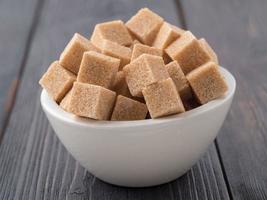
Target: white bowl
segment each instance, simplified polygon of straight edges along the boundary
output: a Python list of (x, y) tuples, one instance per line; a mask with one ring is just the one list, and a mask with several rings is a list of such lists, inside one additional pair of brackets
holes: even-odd
[(193, 110), (180, 114), (158, 119), (152, 119), (136, 121), (101, 121), (79, 118), (63, 110), (53, 101), (48, 97), (47, 93), (43, 90), (41, 96), (41, 104), (55, 132), (66, 148), (80, 164), (97, 177), (106, 182), (122, 186), (139, 187), (156, 185), (168, 182), (177, 178), (182, 175), (192, 167), (203, 155), (215, 138), (225, 118), (231, 104), (234, 94), (236, 86), (234, 77), (224, 68), (220, 68), (228, 84), (229, 89), (225, 96), (219, 99), (214, 100)]

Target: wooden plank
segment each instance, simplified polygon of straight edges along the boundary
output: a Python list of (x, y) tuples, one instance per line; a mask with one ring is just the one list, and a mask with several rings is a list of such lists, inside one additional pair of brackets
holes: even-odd
[(27, 0), (23, 1), (17, 0), (2, 0), (0, 3), (0, 47), (0, 115), (0, 141), (1, 143), (2, 134), (8, 120), (9, 114), (12, 108), (16, 90), (22, 71), (24, 61), (27, 56), (27, 49), (31, 39), (32, 32), (34, 28), (35, 23), (35, 19), (38, 0)]
[(187, 0), (182, 2), (185, 10), (188, 28), (197, 33), (198, 36), (205, 36), (218, 53), (222, 64), (233, 73), (237, 80), (237, 90), (231, 111), (220, 133), (217, 141), (225, 172), (228, 180), (229, 188), (234, 199), (267, 199), (267, 151), (266, 147), (267, 143), (267, 127), (266, 123), (267, 115), (267, 47), (267, 15), (266, 11), (267, 7), (267, 1), (262, 0), (248, 1), (243, 1), (239, 0), (233, 1), (228, 0), (224, 1), (202, 0)]
[[(103, 21), (119, 18), (126, 20), (140, 8), (149, 5), (144, 1), (106, 0), (100, 1), (74, 0), (60, 0), (56, 1), (50, 0), (45, 3), (40, 22), (31, 47), (24, 74), (13, 111), (0, 150), (0, 199), (99, 199), (216, 199), (229, 199), (216, 151), (213, 144), (203, 159), (186, 174), (178, 180), (171, 183), (156, 187), (144, 189), (132, 189), (113, 186), (96, 179), (82, 168), (67, 152), (56, 137), (42, 111), (39, 102), (40, 88), (37, 83), (41, 75), (47, 68), (50, 62), (56, 59), (66, 43), (76, 31), (88, 36), (93, 29), (94, 24)], [(164, 2), (157, 0), (148, 6), (157, 12), (172, 23), (179, 24), (177, 19), (176, 6), (173, 1)]]

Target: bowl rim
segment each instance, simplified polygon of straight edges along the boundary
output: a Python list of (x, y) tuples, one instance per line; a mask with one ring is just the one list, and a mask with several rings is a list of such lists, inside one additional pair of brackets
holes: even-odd
[(234, 95), (236, 88), (236, 81), (233, 75), (226, 69), (220, 66), (220, 70), (224, 77), (226, 81), (228, 86), (228, 90), (225, 95), (217, 99), (211, 101), (194, 109), (178, 114), (155, 119), (134, 120), (130, 121), (103, 121), (86, 118), (78, 117), (73, 114), (67, 112), (62, 109), (56, 102), (52, 100), (44, 89), (42, 91), (40, 97), (41, 104), (44, 111), (48, 113), (59, 120), (64, 122), (79, 126), (101, 129), (120, 127), (128, 127), (149, 126), (159, 124), (167, 123), (175, 121), (176, 122), (185, 120), (191, 117), (200, 115), (205, 112), (207, 112), (216, 108), (228, 101), (231, 100)]

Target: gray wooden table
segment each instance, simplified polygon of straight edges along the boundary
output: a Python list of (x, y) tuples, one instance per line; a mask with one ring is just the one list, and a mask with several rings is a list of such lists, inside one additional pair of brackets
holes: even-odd
[[(167, 0), (57, 0), (0, 0), (0, 159), (0, 199), (117, 199), (187, 199), (247, 199), (252, 200), (267, 199), (267, 42), (267, 0), (179, 0), (175, 1)], [(135, 189), (118, 187), (107, 184), (95, 178), (78, 164), (68, 153), (53, 132), (41, 109), (39, 99), (41, 89), (38, 84), (39, 77), (47, 68), (50, 62), (56, 59), (74, 32), (79, 32), (85, 35), (90, 35), (96, 23), (118, 18), (126, 20), (140, 8), (145, 6), (149, 7), (161, 15), (168, 21), (183, 28), (192, 30), (198, 37), (205, 37), (215, 49), (219, 56), (221, 64), (230, 70), (237, 79), (237, 90), (232, 108), (216, 140), (204, 157), (187, 173), (176, 181), (156, 187)]]

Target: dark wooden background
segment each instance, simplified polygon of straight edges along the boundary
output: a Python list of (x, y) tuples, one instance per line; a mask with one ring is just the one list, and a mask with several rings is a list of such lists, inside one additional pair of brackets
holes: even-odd
[[(267, 45), (267, 0), (161, 0), (21, 0), (0, 0), (0, 159), (0, 199), (72, 199), (117, 199), (154, 199), (181, 199), (188, 200), (193, 199), (204, 200), (231, 199), (250, 200), (267, 199)], [(215, 49), (220, 59), (221, 64), (231, 71), (237, 79), (237, 92), (231, 110), (216, 140), (204, 157), (187, 173), (176, 181), (160, 186), (144, 189), (140, 188), (136, 189), (118, 187), (107, 184), (97, 179), (87, 172), (72, 158), (61, 144), (53, 132), (41, 109), (39, 99), (41, 89), (38, 84), (39, 77), (47, 68), (51, 61), (57, 59), (60, 53), (75, 31), (86, 35), (90, 35), (96, 23), (120, 18), (126, 20), (140, 8), (146, 6), (153, 10), (162, 16), (168, 21), (185, 29), (189, 29), (199, 37), (205, 37)]]

